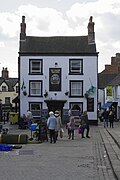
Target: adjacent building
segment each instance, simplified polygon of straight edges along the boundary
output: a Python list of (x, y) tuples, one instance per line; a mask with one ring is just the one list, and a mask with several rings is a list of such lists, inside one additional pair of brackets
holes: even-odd
[(99, 107), (105, 108), (109, 107), (110, 108), (113, 106), (115, 109), (116, 118), (119, 119), (120, 119), (120, 86), (119, 88), (120, 80), (120, 53), (116, 53), (116, 55), (115, 57), (111, 57), (111, 64), (109, 65), (105, 65), (105, 69), (100, 73), (98, 75), (98, 101)]
[(97, 98), (98, 96), (97, 91), (98, 59), (98, 53), (96, 50), (95, 37), (93, 17), (90, 17), (88, 25), (88, 35), (82, 36), (60, 36), (46, 37), (26, 36), (26, 29), (25, 16), (22, 16), (22, 22), (20, 25), (20, 38), (18, 63), (19, 67), (20, 97), (20, 115), (26, 114), (28, 109), (32, 112), (34, 118), (39, 119), (43, 118), (48, 116), (48, 112), (58, 110), (61, 114), (63, 123), (67, 120), (68, 110), (71, 109), (82, 111), (87, 110), (88, 112), (89, 119), (91, 123), (97, 124)]
[(13, 103), (14, 99), (18, 96), (19, 87), (18, 89), (18, 78), (10, 78), (9, 76), (9, 72), (7, 68), (3, 68), (2, 70), (2, 74), (0, 78), (0, 100), (2, 105), (2, 109), (3, 113), (5, 110), (5, 112), (10, 111), (17, 111), (16, 106), (15, 108), (15, 103)]

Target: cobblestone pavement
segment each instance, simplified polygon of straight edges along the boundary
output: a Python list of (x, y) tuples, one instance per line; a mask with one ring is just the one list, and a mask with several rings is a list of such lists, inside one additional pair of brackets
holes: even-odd
[(115, 177), (117, 180), (120, 179), (120, 122), (115, 122), (114, 124), (114, 128), (109, 128), (111, 127), (105, 128), (104, 128), (101, 126), (99, 126), (99, 128), (100, 132), (104, 147), (105, 147), (106, 154), (108, 157), (109, 161), (111, 165), (111, 167), (114, 173)]
[[(69, 140), (67, 135), (67, 131), (68, 130), (64, 129), (64, 137), (61, 139), (59, 138), (56, 144), (51, 144), (48, 142), (44, 142), (40, 144), (28, 144), (22, 145), (22, 149), (10, 151), (11, 152), (0, 152), (0, 179), (11, 180), (34, 180), (32, 179), (41, 180), (99, 180), (106, 180), (110, 179), (114, 180), (115, 176), (113, 175), (113, 171), (109, 162), (109, 160), (104, 144), (103, 139), (101, 135), (102, 131), (105, 131), (101, 125), (99, 126), (90, 126), (90, 133), (91, 139), (86, 138), (82, 139), (77, 133), (76, 131), (74, 140)], [(26, 130), (20, 130), (16, 129), (16, 125), (9, 125), (9, 133), (27, 133), (30, 137), (30, 131)], [(7, 125), (4, 126), (7, 127)]]

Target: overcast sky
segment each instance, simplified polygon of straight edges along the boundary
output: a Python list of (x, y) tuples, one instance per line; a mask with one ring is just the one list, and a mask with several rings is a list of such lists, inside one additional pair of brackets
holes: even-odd
[(18, 60), (19, 42), (20, 24), (22, 20), (22, 15), (25, 15), (26, 19), (26, 31), (27, 35), (32, 36), (60, 36), (64, 35), (75, 36), (87, 35), (87, 27), (90, 16), (93, 16), (93, 20), (95, 23), (95, 37), (97, 52), (99, 52), (98, 63), (98, 71), (101, 72), (104, 68), (104, 64), (111, 64), (111, 57), (116, 55), (116, 53), (120, 53), (120, 0), (4, 0), (0, 0), (0, 72), (2, 69), (2, 67), (7, 67), (9, 71), (9, 77), (18, 77)]

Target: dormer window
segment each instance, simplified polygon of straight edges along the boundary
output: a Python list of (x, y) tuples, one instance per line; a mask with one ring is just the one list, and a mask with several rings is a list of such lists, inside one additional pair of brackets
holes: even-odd
[(6, 92), (7, 91), (6, 86), (2, 86), (2, 92)]
[(16, 86), (16, 93), (20, 92), (19, 91), (19, 86)]

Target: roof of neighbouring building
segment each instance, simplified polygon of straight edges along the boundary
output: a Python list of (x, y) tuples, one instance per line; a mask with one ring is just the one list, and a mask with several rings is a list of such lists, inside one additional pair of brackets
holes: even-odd
[(18, 82), (18, 78), (11, 78), (5, 79), (0, 77), (0, 84), (1, 86), (4, 81), (8, 86), (8, 90), (10, 91), (13, 91), (14, 89), (13, 88), (16, 84)]
[(114, 78), (118, 75), (116, 74), (109, 74), (99, 73), (98, 76), (98, 89), (104, 89)]
[(120, 72), (113, 80), (108, 83), (108, 85), (113, 86), (120, 85)]
[(20, 53), (31, 53), (48, 54), (71, 54), (69, 53), (76, 54), (82, 54), (80, 53), (87, 54), (96, 54), (96, 45), (95, 43), (91, 44), (88, 44), (88, 36), (63, 36), (45, 37), (40, 37), (26, 36), (26, 40), (22, 41), (20, 41)]

